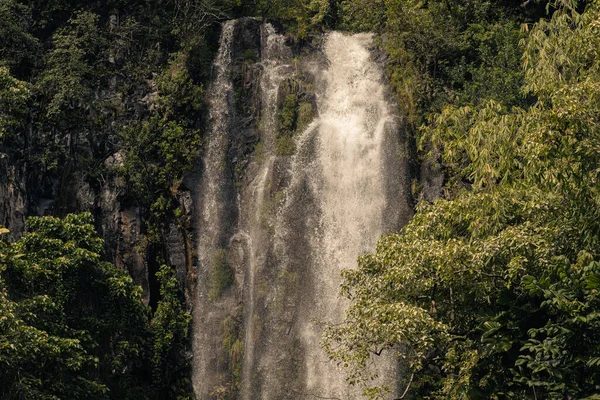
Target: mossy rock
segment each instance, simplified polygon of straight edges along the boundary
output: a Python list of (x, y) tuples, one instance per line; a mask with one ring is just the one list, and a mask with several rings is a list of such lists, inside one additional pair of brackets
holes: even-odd
[(309, 102), (301, 102), (298, 107), (296, 132), (301, 132), (305, 130), (314, 118), (314, 112), (312, 104)]
[(232, 286), (234, 279), (233, 269), (227, 264), (227, 254), (225, 249), (217, 249), (212, 259), (213, 266), (211, 278), (211, 285), (209, 293), (209, 298), (214, 301), (223, 295), (224, 292)]
[(290, 136), (284, 136), (277, 139), (275, 145), (275, 151), (277, 155), (282, 156), (290, 156), (294, 154), (296, 147), (294, 138)]

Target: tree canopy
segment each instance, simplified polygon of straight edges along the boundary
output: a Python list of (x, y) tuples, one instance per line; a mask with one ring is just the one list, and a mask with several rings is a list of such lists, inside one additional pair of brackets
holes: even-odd
[(125, 399), (135, 389), (136, 373), (143, 356), (144, 330), (147, 310), (141, 301), (141, 290), (126, 273), (101, 260), (102, 241), (96, 236), (90, 214), (78, 216), (72, 215), (62, 220), (49, 217), (29, 219), (30, 231), (18, 241), (10, 245), (2, 244), (0, 264), (2, 317), (0, 363), (2, 367), (2, 397), (7, 399), (32, 398), (56, 399), (61, 398), (108, 398), (109, 389), (114, 395), (121, 392)]
[[(162, 298), (153, 317), (142, 301), (141, 290), (126, 272), (102, 260), (103, 242), (96, 235), (92, 215), (69, 215), (63, 219), (51, 217), (32, 218), (28, 220), (28, 233), (14, 243), (0, 242), (0, 394), (3, 399), (59, 399), (63, 398), (114, 399), (174, 398), (189, 390), (181, 381), (186, 375), (180, 371), (186, 365), (179, 358), (183, 352), (190, 318), (182, 309), (179, 286), (166, 265), (161, 269), (160, 277)], [(0, 234), (6, 234), (9, 230), (1, 229)]]

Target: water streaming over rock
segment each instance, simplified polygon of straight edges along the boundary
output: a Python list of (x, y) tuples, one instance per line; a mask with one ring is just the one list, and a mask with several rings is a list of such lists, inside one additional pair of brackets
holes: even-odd
[(221, 344), (221, 315), (232, 305), (222, 301), (214, 301), (210, 297), (211, 287), (207, 284), (214, 273), (214, 260), (218, 257), (219, 251), (225, 247), (229, 236), (228, 222), (232, 220), (231, 213), (236, 211), (232, 206), (231, 189), (228, 184), (227, 154), (229, 143), (229, 131), (232, 124), (232, 91), (233, 87), (231, 74), (232, 54), (232, 46), (236, 21), (227, 21), (223, 26), (218, 54), (214, 63), (214, 80), (208, 94), (210, 131), (203, 159), (203, 176), (201, 188), (197, 192), (199, 219), (198, 251), (199, 265), (197, 276), (197, 290), (195, 294), (193, 316), (194, 323), (193, 336), (193, 383), (198, 399), (209, 399), (214, 388), (212, 384), (219, 381), (219, 375), (223, 368), (220, 364), (218, 348)]
[[(342, 269), (355, 267), (358, 256), (374, 249), (377, 239), (388, 229), (396, 228), (398, 223), (393, 216), (385, 213), (391, 200), (400, 208), (401, 193), (395, 193), (396, 198), (388, 199), (389, 174), (398, 174), (398, 154), (389, 154), (386, 146), (398, 129), (398, 118), (386, 97), (380, 66), (373, 62), (368, 48), (372, 41), (371, 35), (365, 34), (349, 36), (334, 32), (326, 36), (324, 51), (329, 63), (328, 68), (323, 72), (321, 89), (317, 91), (318, 107), (320, 115), (317, 121), (315, 163), (309, 168), (302, 166), (292, 173), (306, 173), (315, 191), (321, 212), (320, 221), (313, 244), (315, 256), (311, 267), (313, 276), (314, 305), (310, 318), (332, 324), (341, 322), (346, 303), (339, 298)], [(303, 339), (306, 350), (307, 386), (310, 393), (343, 399), (358, 398), (358, 392), (349, 388), (332, 363), (327, 360), (319, 346), (321, 334), (320, 326), (309, 320), (303, 323)], [(386, 368), (387, 382), (393, 383), (394, 363), (380, 362), (381, 367)]]
[[(261, 139), (237, 183), (230, 171), (228, 153), (236, 139), (236, 109), (232, 73), (237, 22), (226, 22), (224, 26), (215, 67), (214, 81), (209, 94), (211, 128), (205, 153), (202, 182), (196, 193), (202, 215), (198, 220), (198, 245), (199, 259), (198, 288), (194, 305), (194, 386), (199, 399), (217, 398), (217, 393), (228, 393), (242, 399), (297, 399), (308, 398), (358, 399), (362, 389), (349, 386), (335, 364), (328, 360), (320, 346), (323, 323), (339, 323), (348, 304), (339, 297), (340, 273), (342, 269), (355, 267), (357, 256), (373, 250), (378, 237), (383, 233), (399, 229), (411, 216), (406, 184), (407, 162), (402, 140), (400, 118), (387, 92), (381, 65), (374, 61), (371, 34), (347, 35), (335, 32), (324, 35), (322, 47), (298, 59), (270, 24), (260, 26), (259, 94), (256, 127)], [(278, 146), (281, 136), (282, 105), (290, 93), (303, 101), (306, 109), (315, 108), (312, 123), (296, 132), (294, 154), (282, 153)], [(212, 299), (210, 293), (211, 279), (220, 251), (235, 273), (235, 280), (228, 292)], [(393, 358), (383, 356), (375, 359), (381, 381), (394, 388), (398, 372)], [(240, 321), (239, 339), (243, 341), (242, 361), (225, 343), (231, 319)]]
[(270, 223), (267, 209), (270, 195), (269, 188), (273, 186), (272, 179), (277, 160), (275, 153), (275, 145), (277, 125), (277, 100), (281, 83), (293, 72), (290, 64), (292, 57), (290, 49), (285, 46), (284, 37), (276, 33), (272, 25), (266, 24), (261, 27), (262, 57), (261, 64), (263, 71), (260, 81), (262, 112), (261, 123), (261, 133), (262, 157), (256, 176), (247, 187), (242, 205), (242, 228), (252, 239), (252, 244), (249, 249), (250, 255), (246, 270), (246, 283), (244, 287), (246, 294), (244, 298), (244, 316), (245, 347), (243, 367), (242, 399), (249, 400), (255, 399), (255, 391), (253, 387), (253, 370), (261, 366), (255, 362), (262, 357), (255, 355), (255, 345), (257, 338), (256, 330), (260, 330), (259, 315), (256, 311), (257, 299), (255, 293), (257, 289), (257, 276), (261, 275), (269, 257), (270, 238), (271, 234), (268, 224)]

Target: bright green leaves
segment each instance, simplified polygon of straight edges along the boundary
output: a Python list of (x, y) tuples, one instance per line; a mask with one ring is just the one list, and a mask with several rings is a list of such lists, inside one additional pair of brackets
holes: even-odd
[[(521, 375), (510, 373), (519, 350), (528, 341), (528, 332), (540, 322), (545, 323), (537, 301), (530, 297), (527, 274), (542, 274), (553, 267), (570, 242), (561, 231), (545, 225), (547, 207), (530, 207), (539, 197), (535, 191), (523, 192), (501, 185), (491, 190), (477, 193), (462, 192), (454, 200), (439, 200), (436, 204), (422, 207), (400, 235), (392, 235), (382, 238), (374, 255), (361, 257), (357, 271), (346, 271), (343, 291), (354, 303), (347, 312), (345, 325), (328, 328), (325, 348), (333, 358), (350, 367), (349, 381), (369, 380), (363, 369), (371, 355), (384, 349), (396, 349), (416, 376), (416, 382), (423, 394), (438, 390), (437, 398), (486, 398), (507, 389), (505, 381), (514, 393), (526, 391), (528, 387), (510, 383)], [(436, 369), (442, 371), (434, 380), (440, 385), (427, 383)], [(474, 390), (482, 394), (467, 397)], [(438, 354), (433, 360), (430, 354)]]
[(540, 20), (533, 28), (524, 44), (524, 54), (523, 59), (527, 78), (525, 88), (539, 96), (542, 100), (546, 100), (554, 91), (559, 89), (565, 84), (572, 84), (584, 81), (590, 76), (597, 75), (599, 71), (597, 59), (600, 55), (600, 26), (597, 21), (599, 5), (595, 1), (590, 3), (586, 12), (581, 15), (570, 9), (560, 9), (555, 12), (551, 20)]
[(127, 273), (101, 261), (99, 255), (103, 250), (103, 241), (96, 236), (91, 214), (69, 215), (63, 220), (50, 217), (28, 219), (29, 232), (11, 245), (0, 243), (0, 362), (3, 366), (0, 374), (2, 398), (12, 399), (29, 398), (77, 398), (106, 399), (110, 391), (115, 397), (128, 398), (138, 383), (134, 373), (139, 368), (144, 345), (144, 328), (147, 322), (146, 309), (141, 300), (141, 292)]
[[(429, 125), (422, 128), (421, 148), (432, 145), (432, 153), (441, 154), (443, 164), (449, 168), (452, 179), (460, 179), (451, 183), (457, 185), (464, 181), (470, 182), (475, 189), (494, 186), (499, 183), (511, 183), (522, 178), (522, 159), (525, 154), (519, 154), (522, 140), (520, 133), (520, 127), (524, 125), (523, 114), (516, 110), (509, 114), (500, 104), (493, 101), (489, 101), (479, 108), (475, 108), (467, 106), (460, 108), (448, 107), (430, 121)], [(488, 132), (496, 132), (490, 136)]]

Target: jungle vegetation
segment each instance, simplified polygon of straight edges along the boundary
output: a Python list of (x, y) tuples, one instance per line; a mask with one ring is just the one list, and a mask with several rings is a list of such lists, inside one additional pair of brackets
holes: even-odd
[[(377, 42), (387, 54), (387, 73), (421, 160), (434, 159), (445, 176), (444, 196), (434, 202), (418, 201), (414, 219), (400, 233), (383, 236), (373, 254), (360, 258), (358, 269), (346, 272), (342, 292), (352, 303), (344, 324), (327, 330), (324, 345), (330, 356), (346, 367), (351, 382), (367, 385), (366, 394), (375, 398), (386, 389), (371, 386), (365, 367), (375, 352), (394, 351), (408, 372), (403, 382), (404, 398), (455, 399), (531, 399), (596, 398), (600, 392), (599, 259), (599, 226), (600, 6), (596, 0), (170, 0), (146, 1), (0, 0), (0, 152), (35, 169), (40, 176), (67, 181), (71, 171), (82, 171), (89, 186), (98, 186), (109, 176), (119, 177), (121, 200), (141, 208), (148, 242), (160, 245), (167, 220), (178, 217), (177, 197), (183, 174), (198, 161), (203, 135), (204, 97), (209, 80), (221, 21), (249, 15), (276, 23), (299, 49), (327, 29), (376, 32)], [(180, 288), (169, 265), (155, 271), (160, 293), (151, 307), (144, 305), (139, 289), (128, 275), (103, 259), (104, 249), (91, 214), (73, 215), (66, 200), (54, 217), (30, 218), (27, 231), (19, 240), (0, 240), (0, 397), (8, 399), (101, 399), (192, 398), (186, 349), (189, 319)], [(107, 165), (107, 158), (120, 153), (122, 162)]]
[[(135, 284), (128, 273), (101, 259), (103, 241), (97, 237), (91, 213), (71, 214), (62, 219), (53, 217), (33, 217), (28, 220), (28, 232), (14, 243), (0, 242), (0, 394), (1, 399), (109, 399), (186, 398), (189, 394), (185, 359), (181, 359), (188, 332), (189, 314), (184, 312), (181, 289), (170, 268), (163, 266), (158, 274), (161, 296), (156, 310), (150, 310), (142, 301), (141, 288)], [(9, 230), (3, 229), (0, 234), (6, 234)]]

